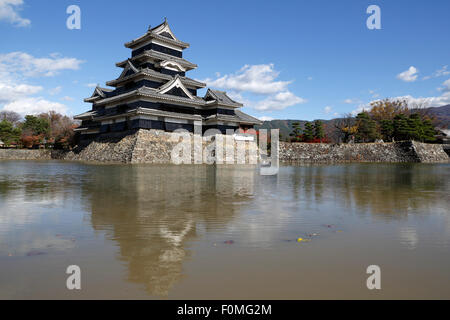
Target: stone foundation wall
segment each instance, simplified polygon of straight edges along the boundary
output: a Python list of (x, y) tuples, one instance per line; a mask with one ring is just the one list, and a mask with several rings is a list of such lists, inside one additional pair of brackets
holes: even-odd
[(280, 161), (285, 162), (325, 163), (358, 162), (448, 162), (449, 158), (443, 149), (443, 145), (437, 145), (414, 142), (381, 143), (359, 144), (317, 144), (295, 143), (282, 143), (280, 145)]
[[(217, 135), (213, 137), (207, 137), (195, 136), (191, 133), (181, 136), (158, 130), (147, 130), (141, 129), (135, 132), (129, 132), (129, 134), (120, 136), (112, 136), (99, 138), (85, 145), (81, 145), (71, 152), (63, 153), (53, 152), (53, 157), (58, 159), (76, 161), (102, 162), (104, 163), (111, 162), (130, 163), (134, 164), (143, 163), (155, 164), (172, 163), (172, 154), (173, 150), (179, 150), (180, 161), (184, 163), (213, 163), (216, 157), (227, 163), (239, 163), (248, 164), (257, 163), (257, 146), (256, 142), (241, 142), (240, 145), (232, 139), (227, 139), (222, 135)], [(234, 161), (232, 155), (243, 146), (245, 157), (240, 162)], [(217, 143), (223, 143), (223, 153), (215, 151)], [(179, 147), (182, 141), (186, 141), (182, 148)]]
[(11, 149), (0, 149), (0, 160), (51, 160), (52, 158), (51, 151), (49, 150), (33, 150)]

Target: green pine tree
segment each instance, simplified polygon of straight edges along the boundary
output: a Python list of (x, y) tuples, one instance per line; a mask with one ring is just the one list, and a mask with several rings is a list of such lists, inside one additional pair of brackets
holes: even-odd
[(319, 120), (316, 120), (314, 123), (314, 138), (319, 140), (321, 141), (323, 140), (325, 136), (323, 126), (323, 122)]
[(302, 133), (301, 124), (298, 122), (294, 122), (293, 125), (293, 132), (290, 134), (291, 138), (291, 142), (299, 142), (301, 141), (301, 137)]
[(405, 115), (401, 114), (400, 114), (394, 117), (394, 137), (396, 141), (409, 140), (411, 131), (408, 122), (408, 120)]
[(377, 125), (375, 121), (371, 119), (368, 113), (367, 112), (363, 112), (359, 114), (358, 114), (356, 118), (357, 124), (358, 129), (355, 135), (357, 142), (372, 142), (379, 138), (379, 135), (377, 129)]
[(24, 122), (22, 126), (22, 130), (26, 130), (30, 131), (33, 135), (43, 135), (47, 136), (49, 134), (50, 130), (50, 124), (48, 120), (44, 118), (30, 115), (27, 115)]
[(0, 140), (2, 140), (8, 147), (11, 143), (16, 142), (16, 144), (19, 140), (21, 135), (21, 130), (18, 128), (14, 128), (13, 124), (6, 120), (4, 120), (0, 122)]
[(304, 135), (304, 140), (305, 142), (309, 142), (313, 141), (315, 136), (314, 133), (314, 128), (312, 124), (313, 123), (308, 122), (305, 124)]
[(382, 120), (380, 125), (381, 133), (382, 137), (384, 141), (392, 141), (394, 137), (394, 124), (392, 120)]
[(432, 142), (436, 141), (436, 135), (437, 133), (433, 124), (431, 120), (427, 119), (423, 121), (423, 141), (426, 142)]

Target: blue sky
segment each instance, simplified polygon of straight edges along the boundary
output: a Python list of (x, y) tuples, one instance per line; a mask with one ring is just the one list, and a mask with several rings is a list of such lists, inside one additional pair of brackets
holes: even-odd
[[(114, 64), (125, 59), (131, 54), (122, 44), (145, 33), (149, 25), (157, 26), (166, 16), (175, 35), (181, 40), (190, 43), (191, 47), (184, 52), (185, 59), (198, 64), (199, 68), (188, 73), (191, 78), (207, 81), (210, 86), (229, 92), (231, 96), (245, 103), (245, 111), (255, 116), (279, 119), (328, 119), (360, 109), (371, 101), (382, 98), (407, 97), (411, 102), (437, 106), (450, 103), (450, 43), (447, 38), (450, 28), (450, 2), (446, 0), (422, 1), (347, 0), (343, 1), (171, 1), (169, 6), (165, 1), (131, 1), (0, 0), (0, 107), (24, 113), (43, 111), (49, 108), (75, 115), (91, 108), (82, 99), (91, 95), (95, 84), (105, 86), (105, 82), (117, 78), (121, 72)], [(69, 30), (66, 26), (67, 15), (66, 10), (69, 5), (78, 5), (81, 10), (81, 30)], [(381, 10), (381, 30), (369, 30), (366, 26), (368, 5), (378, 5)]]

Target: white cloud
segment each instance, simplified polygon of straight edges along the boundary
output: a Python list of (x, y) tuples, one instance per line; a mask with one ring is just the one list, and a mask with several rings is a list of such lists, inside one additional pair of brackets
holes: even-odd
[(298, 97), (289, 91), (284, 91), (270, 96), (263, 100), (249, 105), (256, 110), (263, 111), (278, 110), (282, 110), (288, 107), (299, 104), (305, 103), (308, 101), (304, 99), (299, 97)]
[(409, 69), (397, 75), (397, 79), (407, 82), (413, 82), (417, 80), (418, 76), (418, 70), (413, 66), (412, 65)]
[(445, 92), (450, 92), (450, 79), (446, 80), (443, 84), (443, 87), (442, 87), (437, 90)]
[(50, 89), (49, 92), (50, 95), (55, 95), (60, 93), (62, 89), (62, 87), (61, 86), (57, 86), (57, 87)]
[[(450, 87), (448, 91), (444, 90), (443, 94), (441, 96), (427, 97), (414, 97), (410, 95), (394, 97), (388, 100), (405, 100), (410, 108), (421, 108), (438, 107), (450, 104)], [(371, 108), (370, 103), (380, 100), (374, 100), (367, 104), (363, 104), (359, 105), (357, 109), (351, 112), (354, 116), (364, 110), (370, 110)], [(443, 83), (450, 85), (450, 79)]]
[(403, 99), (407, 100), (408, 104), (413, 106), (416, 107), (439, 107), (445, 105), (450, 104), (450, 92), (446, 92), (440, 96), (432, 97), (418, 97), (418, 98), (410, 96), (411, 95), (400, 97), (396, 97), (399, 99)]
[(69, 96), (65, 96), (61, 98), (61, 100), (66, 101), (72, 101), (75, 99)]
[(265, 116), (257, 118), (261, 121), (270, 121), (274, 120), (274, 118)]
[(265, 95), (270, 94), (274, 94), (282, 91), (286, 91), (287, 87), (292, 81), (275, 81), (279, 74), (279, 72), (275, 71), (273, 64), (264, 64), (260, 65), (246, 65), (237, 72), (229, 75), (225, 75), (214, 80), (210, 79), (202, 80), (208, 83), (209, 86), (219, 88), (233, 90), (239, 92), (248, 92)]
[(343, 103), (348, 104), (358, 104), (362, 102), (358, 99), (354, 98), (350, 98), (343, 101), (345, 102)]
[(448, 65), (445, 65), (440, 69), (436, 71), (431, 75), (423, 77), (423, 80), (427, 80), (432, 78), (436, 78), (438, 77), (450, 75), (450, 71), (448, 69)]
[(370, 110), (370, 104), (368, 105), (362, 104), (358, 106), (357, 109), (354, 110), (350, 113), (354, 116), (355, 116), (360, 113), (364, 111), (366, 111)]
[(40, 97), (30, 97), (21, 99), (8, 103), (4, 106), (3, 110), (12, 111), (16, 112), (23, 116), (28, 115), (34, 115), (50, 111), (55, 111), (62, 114), (69, 114), (68, 107), (63, 104), (56, 102), (52, 102)]
[(37, 58), (27, 53), (21, 52), (13, 52), (0, 55), (0, 71), (8, 72), (12, 74), (19, 74), (26, 77), (49, 77), (57, 75), (61, 70), (78, 70), (80, 66), (84, 61), (75, 58), (63, 57), (62, 58), (56, 57), (54, 55), (48, 58)]
[[(0, 104), (3, 105), (3, 110), (14, 111), (22, 115), (31, 114), (37, 114), (52, 110), (64, 114), (69, 114), (67, 106), (58, 102), (49, 101), (43, 97), (32, 96), (44, 90), (43, 86), (27, 84), (27, 80), (31, 77), (48, 77), (57, 75), (61, 70), (74, 70), (78, 69), (82, 61), (74, 58), (66, 58), (62, 57), (58, 54), (51, 54), (49, 58), (36, 58), (27, 53), (19, 52), (11, 52), (13, 53), (0, 54)], [(60, 93), (62, 88), (60, 86), (46, 90), (50, 96)]]
[(31, 21), (28, 19), (22, 18), (19, 13), (23, 4), (23, 0), (0, 0), (0, 21), (4, 20), (15, 25), (20, 27), (24, 27), (30, 25)]
[(446, 75), (450, 75), (450, 71), (448, 70), (446, 69), (448, 69), (448, 65), (446, 65), (441, 68), (442, 69), (437, 70), (434, 74), (435, 77), (446, 76)]
[(35, 94), (43, 90), (42, 86), (36, 86), (24, 84), (16, 84), (9, 81), (3, 82), (0, 78), (0, 103), (5, 103), (9, 102), (26, 97), (27, 96)]
[(376, 90), (369, 90), (369, 94), (373, 95), (372, 96), (372, 98), (377, 98), (381, 95), (377, 93)]
[(89, 83), (85, 85), (90, 88), (94, 88), (98, 86), (98, 84), (96, 83)]
[[(212, 87), (229, 90), (228, 94), (231, 98), (244, 104), (256, 110), (263, 111), (281, 110), (297, 104), (305, 103), (306, 100), (293, 94), (287, 87), (293, 81), (283, 81), (277, 80), (279, 72), (275, 70), (273, 64), (264, 64), (260, 65), (246, 65), (235, 73), (222, 76), (216, 72), (217, 80), (208, 79), (202, 80)], [(247, 94), (253, 94), (253, 96), (265, 96), (265, 99), (256, 100), (247, 98)]]
[(332, 107), (331, 106), (327, 106), (324, 108), (324, 112), (327, 114), (331, 113), (332, 111)]

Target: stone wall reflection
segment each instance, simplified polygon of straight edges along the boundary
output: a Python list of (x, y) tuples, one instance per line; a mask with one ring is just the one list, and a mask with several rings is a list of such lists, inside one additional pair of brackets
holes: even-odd
[(108, 238), (117, 242), (120, 250), (120, 259), (127, 263), (129, 281), (144, 285), (151, 295), (167, 296), (172, 286), (177, 283), (182, 276), (183, 263), (191, 254), (188, 246), (199, 237), (198, 231), (200, 226), (205, 229), (222, 228), (236, 216), (253, 194), (255, 170), (248, 168), (241, 168), (202, 166), (103, 166), (93, 171), (92, 182), (85, 185), (83, 192), (90, 208), (93, 229), (106, 232)]

